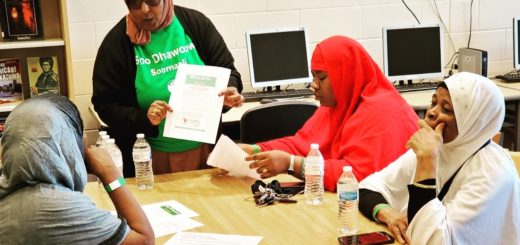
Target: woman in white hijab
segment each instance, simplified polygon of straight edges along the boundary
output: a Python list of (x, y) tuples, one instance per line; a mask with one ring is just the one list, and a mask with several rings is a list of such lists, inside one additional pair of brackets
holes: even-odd
[(420, 129), (412, 136), (406, 146), (411, 149), (384, 169), (371, 175), (360, 183), (360, 211), (369, 218), (379, 222), (385, 223), (400, 243), (417, 244), (520, 244), (520, 182), (514, 164), (506, 151), (500, 146), (488, 140), (501, 129), (505, 113), (504, 97), (494, 83), (488, 79), (478, 75), (467, 73), (459, 73), (451, 77), (439, 86), (432, 97), (432, 104), (428, 109), (424, 120), (419, 121)]
[[(87, 139), (83, 137), (83, 125), (79, 112), (74, 104), (65, 97), (49, 93), (26, 100), (12, 111), (6, 121), (2, 143), (3, 149), (0, 167), (0, 231), (0, 244), (145, 244), (154, 242), (153, 231), (144, 213), (124, 183), (117, 188), (113, 181), (120, 177), (109, 154), (106, 150), (92, 146), (84, 146)], [(82, 193), (87, 181), (87, 168), (105, 184), (110, 186), (107, 191), (118, 213), (118, 217), (97, 208), (93, 202)]]

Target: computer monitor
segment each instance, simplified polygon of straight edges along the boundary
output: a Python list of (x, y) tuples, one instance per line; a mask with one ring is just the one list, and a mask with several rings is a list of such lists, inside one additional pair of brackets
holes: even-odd
[(443, 78), (443, 60), (444, 56), (443, 45), (443, 36), (440, 26), (436, 25), (430, 26), (419, 26), (400, 28), (383, 28), (384, 73), (386, 74), (390, 81), (423, 79), (430, 78)]
[(514, 50), (514, 67), (516, 70), (520, 70), (520, 32), (519, 27), (520, 29), (520, 17), (516, 17), (514, 18), (513, 19), (513, 34), (514, 46), (513, 44)]
[(246, 32), (247, 49), (252, 87), (258, 88), (261, 87), (287, 85), (291, 84), (308, 83), (312, 81), (312, 77), (309, 66), (309, 57), (307, 35), (305, 28), (300, 28), (296, 29), (274, 30), (251, 32)]

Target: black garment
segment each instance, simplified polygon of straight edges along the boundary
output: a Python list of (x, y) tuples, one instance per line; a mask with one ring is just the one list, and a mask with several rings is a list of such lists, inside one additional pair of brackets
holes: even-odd
[(388, 203), (384, 197), (378, 192), (373, 191), (368, 189), (364, 189), (362, 188), (360, 189), (359, 190), (359, 206), (358, 208), (361, 213), (370, 220), (375, 221), (373, 215), (372, 217), (372, 212), (374, 207), (379, 204), (388, 204)]
[[(435, 198), (436, 194), (436, 189), (428, 189), (417, 187), (413, 185), (408, 185), (408, 187), (410, 198), (408, 204), (407, 215), (409, 223), (421, 207), (428, 202)], [(381, 204), (388, 204), (387, 200), (378, 192), (373, 191), (368, 189), (359, 189), (360, 199), (359, 206), (358, 208), (363, 215), (373, 221), (375, 221), (372, 215), (373, 210), (376, 205)], [(435, 179), (429, 179), (418, 182), (421, 184), (427, 185), (431, 185), (435, 186)]]
[[(418, 211), (427, 203), (432, 200), (436, 197), (436, 189), (432, 188), (432, 189), (418, 187), (412, 184), (411, 184), (406, 187), (408, 187), (409, 197), (407, 213), (407, 218), (410, 224), (411, 222)], [(425, 179), (417, 183), (425, 185), (436, 186), (436, 179)]]
[[(131, 152), (137, 133), (143, 133), (147, 136), (155, 138), (158, 134), (158, 127), (151, 125), (146, 115), (147, 109), (141, 109), (138, 104), (135, 86), (136, 67), (134, 47), (126, 33), (126, 21), (125, 16), (107, 35), (99, 48), (95, 63), (93, 77), (93, 89), (92, 102), (101, 119), (109, 125), (109, 135), (114, 138), (123, 155), (125, 177), (130, 177), (135, 175), (134, 165), (132, 159)], [(227, 86), (236, 87), (240, 93), (243, 88), (241, 78), (234, 65), (234, 60), (223, 39), (215, 27), (207, 17), (198, 11), (176, 5), (174, 9), (175, 14), (188, 36), (192, 39), (199, 56), (206, 65), (225, 67), (231, 69), (231, 75)]]
[(55, 74), (52, 70), (48, 72), (42, 72), (39, 76), (35, 85), (38, 91), (38, 93), (50, 92), (57, 93), (59, 89), (58, 88), (59, 84), (58, 80), (56, 80), (57, 76), (56, 72)]

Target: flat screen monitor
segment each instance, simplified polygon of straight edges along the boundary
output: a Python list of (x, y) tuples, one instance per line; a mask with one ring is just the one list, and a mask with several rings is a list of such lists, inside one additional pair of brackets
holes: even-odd
[(312, 82), (312, 77), (309, 66), (309, 57), (307, 36), (305, 28), (289, 30), (275, 30), (252, 32), (247, 32), (246, 37), (249, 66), (252, 87), (260, 88), (258, 87), (276, 86)]
[(384, 72), (391, 81), (404, 80), (410, 80), (432, 78), (443, 78), (443, 36), (440, 26), (436, 25), (430, 26), (419, 26), (400, 28), (383, 28)]
[(520, 25), (520, 17), (515, 17), (513, 20), (513, 30), (514, 50), (514, 67), (516, 70), (520, 70), (520, 29), (519, 31)]

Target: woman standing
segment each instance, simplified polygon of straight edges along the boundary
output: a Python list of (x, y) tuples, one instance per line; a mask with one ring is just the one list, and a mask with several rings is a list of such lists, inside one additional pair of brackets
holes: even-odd
[[(193, 170), (206, 167), (206, 160), (209, 154), (209, 145), (204, 143), (165, 137), (163, 136), (166, 113), (174, 111), (167, 105), (170, 95), (167, 85), (176, 78), (178, 64), (208, 65), (229, 68), (231, 73), (227, 89), (220, 93), (224, 98), (225, 111), (232, 107), (241, 105), (244, 99), (239, 93), (242, 89), (241, 78), (235, 67), (233, 58), (221, 36), (208, 18), (198, 11), (174, 5), (172, 0), (125, 0), (129, 13), (108, 33), (99, 49), (94, 68), (92, 102), (101, 119), (108, 124), (110, 134), (116, 141), (123, 154), (125, 176), (135, 176), (131, 152), (137, 133), (144, 133), (151, 146), (154, 173), (164, 173)], [(174, 91), (171, 96), (177, 96)]]

